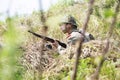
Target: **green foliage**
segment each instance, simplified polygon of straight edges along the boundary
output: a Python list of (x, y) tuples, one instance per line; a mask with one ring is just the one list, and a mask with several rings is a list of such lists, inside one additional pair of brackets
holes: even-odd
[(18, 56), (19, 52), (17, 52), (18, 45), (19, 45), (21, 41), (19, 41), (21, 37), (20, 38), (20, 34), (18, 37), (18, 33), (15, 27), (14, 28), (13, 20), (10, 18), (8, 18), (6, 22), (7, 22), (7, 27), (8, 27), (7, 31), (4, 35), (4, 45), (2, 49), (2, 51), (0, 55), (0, 64), (1, 62), (0, 67), (0, 80), (20, 80), (22, 79), (20, 74), (18, 77), (17, 68), (15, 67), (17, 67), (16, 63), (18, 63), (16, 58), (20, 57), (19, 56), (19, 54)]
[(101, 14), (100, 13), (99, 8), (100, 7), (96, 6), (95, 5), (94, 10), (95, 15), (101, 18)]
[(74, 0), (59, 0), (58, 2), (61, 6), (61, 4), (67, 7), (68, 6), (72, 5), (74, 2)]
[[(41, 78), (41, 77), (38, 73), (34, 73), (34, 71), (27, 71), (24, 67), (20, 65), (18, 57), (19, 58), (23, 52), (20, 50), (18, 50), (19, 45), (20, 46), (24, 46), (26, 50), (28, 44), (29, 44), (35, 41), (34, 37), (31, 37), (27, 32), (27, 30), (31, 29), (39, 33), (40, 31), (41, 26), (41, 22), (39, 18), (40, 14), (37, 12), (32, 12), (34, 13), (29, 16), (23, 16), (19, 17), (17, 16), (11, 19), (12, 18), (8, 18), (6, 21), (7, 23), (0, 22), (0, 25), (6, 25), (7, 25), (7, 30), (4, 34), (4, 36), (1, 36), (0, 34), (0, 38), (3, 37), (4, 39), (4, 45), (2, 49), (0, 49), (0, 80), (40, 80)], [(85, 3), (89, 1), (87, 0), (86, 1), (86, 2), (81, 4), (75, 4), (74, 5), (73, 0), (59, 0), (57, 4), (53, 5), (45, 14), (47, 13), (47, 19), (46, 23), (48, 26), (48, 36), (53, 37), (60, 40), (63, 40), (63, 34), (60, 30), (58, 25), (62, 17), (66, 14), (70, 14), (74, 16), (77, 20), (77, 22), (79, 25), (78, 29), (82, 27), (86, 16), (87, 4)], [(94, 9), (94, 14), (92, 14), (88, 25), (87, 31), (94, 35), (97, 40), (103, 40), (106, 38), (106, 34), (108, 31), (109, 26), (111, 21), (111, 18), (114, 14), (113, 4), (115, 3), (115, 0), (98, 0), (96, 5)], [(98, 58), (94, 59), (90, 58), (85, 58), (87, 59), (83, 59), (79, 60), (79, 64), (77, 73), (77, 80), (85, 80), (87, 76), (94, 72), (96, 66), (97, 66), (100, 59)], [(111, 61), (105, 61), (100, 74), (100, 78), (106, 78), (103, 80), (120, 80), (115, 78), (117, 77), (119, 78), (119, 74), (120, 72), (116, 67), (115, 69), (115, 64)], [(42, 80), (48, 79), (51, 80), (71, 80), (72, 70), (63, 69), (57, 74), (50, 74), (52, 75), (47, 78), (46, 77), (42, 77)], [(118, 14), (118, 17), (116, 25), (117, 27), (114, 31), (114, 36), (112, 36), (112, 38), (116, 43), (111, 46), (114, 47), (114, 49), (112, 49), (112, 53), (119, 53), (120, 27), (120, 14)], [(3, 30), (3, 28), (0, 26), (0, 29), (2, 32)], [(73, 65), (69, 65), (69, 68), (73, 67)], [(25, 38), (21, 35), (24, 34), (26, 38)], [(59, 57), (57, 56), (59, 55), (55, 55), (55, 58)], [(37, 41), (40, 39), (35, 40)], [(17, 20), (12, 20), (15, 19)], [(20, 43), (23, 42), (22, 44)], [(24, 39), (24, 43), (23, 41)]]
[(120, 28), (120, 23), (119, 21), (116, 25), (119, 30)]
[(61, 6), (61, 9), (63, 7), (67, 7), (73, 4), (74, 2), (74, 0), (58, 0), (58, 3), (54, 5), (57, 6)]
[(104, 12), (104, 18), (112, 17), (114, 14), (113, 10), (109, 9), (105, 9)]
[(77, 76), (77, 80), (85, 80), (86, 76), (94, 71), (93, 70), (92, 68), (95, 66), (92, 64), (93, 60), (94, 59), (88, 58), (84, 59), (79, 60), (80, 63), (78, 67)]
[(74, 0), (59, 0), (58, 3), (50, 7), (49, 11), (47, 12), (49, 12), (48, 15), (51, 16), (55, 15), (59, 15), (59, 13), (64, 14), (66, 12), (64, 12), (66, 8), (72, 6), (74, 2)]
[(105, 2), (103, 6), (105, 7), (103, 8), (111, 8), (114, 4), (116, 0), (105, 0)]
[(106, 80), (108, 78), (110, 80), (116, 80), (116, 77), (115, 66), (113, 65), (114, 64), (109, 61), (105, 61), (104, 63), (104, 67), (103, 65), (101, 72), (101, 76), (106, 76)]

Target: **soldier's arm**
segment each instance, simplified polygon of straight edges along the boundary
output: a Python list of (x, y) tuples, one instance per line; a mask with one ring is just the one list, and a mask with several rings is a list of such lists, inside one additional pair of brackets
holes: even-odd
[(82, 36), (79, 32), (72, 32), (70, 36), (71, 37), (68, 37), (67, 43), (71, 45), (75, 45), (76, 42), (79, 41)]

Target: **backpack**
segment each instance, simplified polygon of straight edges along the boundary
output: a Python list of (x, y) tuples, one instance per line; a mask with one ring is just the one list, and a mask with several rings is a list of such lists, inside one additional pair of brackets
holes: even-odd
[(91, 40), (95, 40), (94, 36), (91, 34), (87, 32), (84, 34), (83, 35), (83, 30), (79, 30), (78, 32), (82, 35), (84, 36), (84, 42), (87, 42)]

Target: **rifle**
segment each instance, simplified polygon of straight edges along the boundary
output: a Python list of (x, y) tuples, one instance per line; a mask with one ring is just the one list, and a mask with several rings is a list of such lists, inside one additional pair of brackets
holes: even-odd
[(56, 41), (57, 41), (59, 45), (65, 48), (68, 46), (66, 44), (59, 41), (60, 40), (55, 40), (51, 38), (38, 34), (29, 30), (27, 31), (30, 33), (31, 33), (36, 36), (50, 42), (53, 43)]

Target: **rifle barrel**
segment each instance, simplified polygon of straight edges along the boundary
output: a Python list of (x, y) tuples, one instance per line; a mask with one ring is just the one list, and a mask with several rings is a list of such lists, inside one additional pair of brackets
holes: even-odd
[[(41, 35), (33, 32), (29, 30), (27, 31), (31, 33), (34, 35), (43, 39), (52, 43), (56, 42), (55, 41), (54, 39)], [(65, 48), (68, 46), (66, 44), (59, 41), (59, 40), (55, 40), (59, 43), (58, 44)]]

